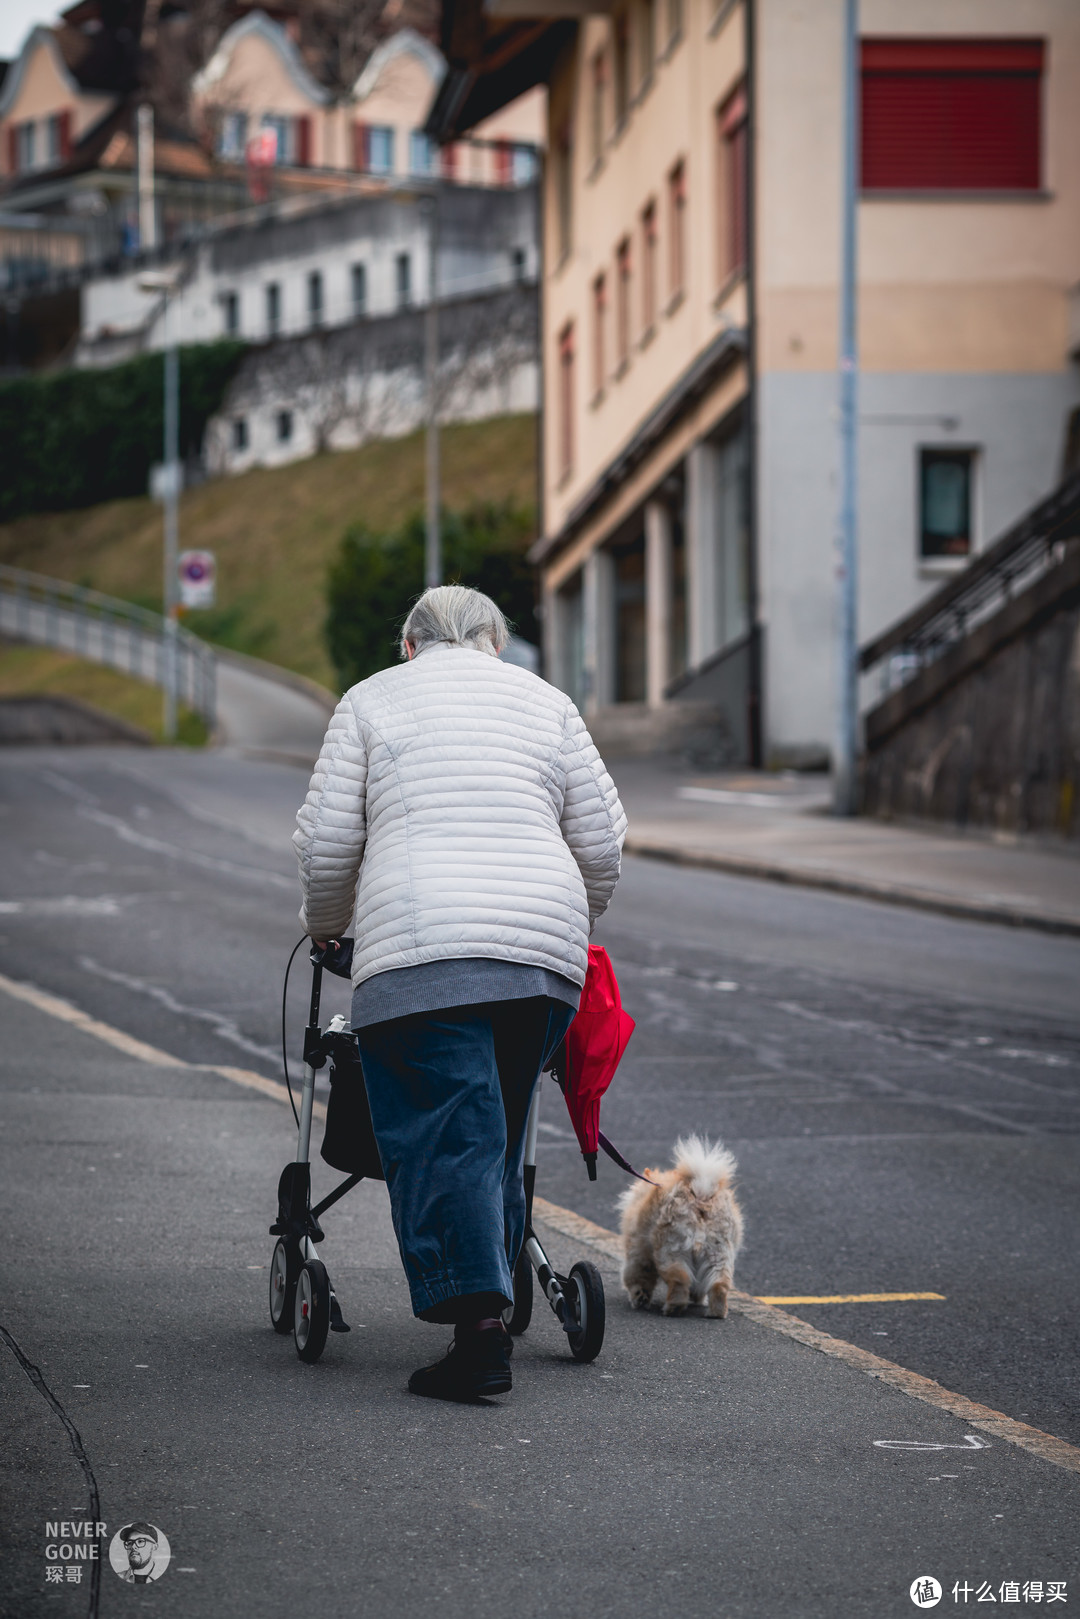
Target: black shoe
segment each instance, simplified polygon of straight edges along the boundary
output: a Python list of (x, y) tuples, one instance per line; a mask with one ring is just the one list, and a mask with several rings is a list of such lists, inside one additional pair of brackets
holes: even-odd
[(411, 1375), (408, 1385), (410, 1391), (419, 1395), (469, 1404), (486, 1396), (510, 1392), (512, 1385), (509, 1336), (503, 1329), (471, 1333), (463, 1339), (455, 1338), (444, 1358), (430, 1366), (418, 1370)]

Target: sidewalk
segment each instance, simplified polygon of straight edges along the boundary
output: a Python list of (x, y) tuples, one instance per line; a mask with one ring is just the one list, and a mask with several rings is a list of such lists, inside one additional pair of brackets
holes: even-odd
[(631, 824), (625, 847), (629, 853), (748, 876), (818, 888), (963, 917), (1080, 935), (1080, 854), (1021, 839), (1005, 841), (979, 832), (964, 834), (953, 829), (921, 828), (866, 819), (842, 820), (831, 816), (829, 781), (823, 777), (744, 772), (701, 775), (661, 760), (617, 759), (610, 765)]

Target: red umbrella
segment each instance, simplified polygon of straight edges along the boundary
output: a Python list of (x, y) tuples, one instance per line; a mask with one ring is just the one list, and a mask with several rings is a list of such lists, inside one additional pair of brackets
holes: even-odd
[(631, 1169), (599, 1130), (600, 1100), (610, 1084), (636, 1024), (622, 1006), (619, 988), (610, 959), (603, 947), (588, 946), (588, 968), (579, 1008), (566, 1036), (565, 1047), (555, 1065), (556, 1076), (563, 1089), (570, 1116), (592, 1181), (596, 1176), (597, 1147), (601, 1147), (624, 1168)]

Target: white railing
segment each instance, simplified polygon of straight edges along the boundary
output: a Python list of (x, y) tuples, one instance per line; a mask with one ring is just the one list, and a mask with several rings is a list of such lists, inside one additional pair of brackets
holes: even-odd
[(0, 563), (0, 634), (69, 652), (159, 686), (165, 687), (170, 653), (175, 645), (177, 698), (200, 715), (212, 731), (216, 721), (216, 661), (213, 649), (190, 632), (178, 626), (173, 644), (163, 616), (85, 587)]

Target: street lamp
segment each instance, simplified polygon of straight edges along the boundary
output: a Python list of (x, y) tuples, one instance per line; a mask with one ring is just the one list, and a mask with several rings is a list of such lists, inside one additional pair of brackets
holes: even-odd
[(175, 741), (177, 730), (178, 681), (177, 633), (179, 608), (177, 582), (180, 476), (179, 442), (179, 360), (172, 301), (181, 281), (181, 269), (168, 272), (155, 272), (140, 276), (137, 283), (140, 290), (160, 293), (163, 299), (166, 342), (164, 360), (164, 486), (162, 491), (164, 515), (164, 606), (163, 731), (166, 742)]

